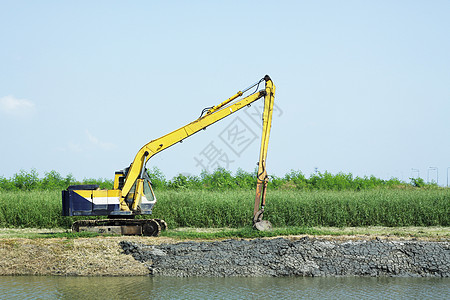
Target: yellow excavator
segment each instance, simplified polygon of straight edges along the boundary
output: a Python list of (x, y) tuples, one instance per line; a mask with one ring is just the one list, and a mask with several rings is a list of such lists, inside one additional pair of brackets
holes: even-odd
[[(217, 105), (203, 109), (200, 117), (194, 121), (176, 130), (148, 143), (141, 148), (128, 168), (115, 173), (113, 190), (99, 189), (98, 185), (78, 185), (70, 186), (62, 192), (63, 216), (108, 216), (108, 219), (98, 219), (80, 220), (73, 223), (72, 230), (128, 235), (135, 235), (158, 236), (162, 230), (168, 229), (165, 220), (157, 219), (134, 218), (136, 215), (150, 215), (156, 202), (156, 198), (152, 188), (150, 180), (145, 167), (148, 160), (153, 156), (207, 127), (212, 124), (221, 120), (260, 99), (264, 98), (263, 124), (260, 155), (258, 165), (256, 193), (253, 216), (254, 227), (259, 230), (267, 230), (271, 228), (271, 223), (263, 219), (268, 179), (266, 167), (266, 159), (274, 105), (275, 87), (270, 77), (266, 75), (260, 80)], [(258, 90), (261, 82), (265, 82), (265, 89)], [(254, 88), (256, 90), (247, 96), (243, 95)]]

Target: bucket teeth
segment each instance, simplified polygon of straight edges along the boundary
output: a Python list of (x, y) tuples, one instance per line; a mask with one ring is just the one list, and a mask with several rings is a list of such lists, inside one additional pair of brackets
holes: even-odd
[(260, 231), (269, 231), (272, 229), (272, 225), (269, 221), (265, 220), (263, 220), (264, 208), (262, 208), (254, 215), (253, 222), (253, 228), (254, 228)]

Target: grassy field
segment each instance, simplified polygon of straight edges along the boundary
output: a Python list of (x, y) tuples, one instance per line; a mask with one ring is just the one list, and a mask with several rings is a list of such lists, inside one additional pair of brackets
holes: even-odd
[[(450, 189), (423, 189), (419, 188), (401, 189), (380, 188), (360, 191), (325, 191), (269, 190), (267, 195), (266, 218), (276, 227), (351, 227), (374, 226), (399, 227), (404, 226), (450, 226)], [(251, 223), (254, 197), (254, 190), (227, 190), (219, 191), (179, 189), (155, 191), (158, 199), (152, 217), (165, 219), (170, 228), (186, 227), (205, 228), (237, 228), (250, 227)], [(69, 228), (76, 218), (61, 216), (61, 191), (0, 191), (0, 227), (63, 228)]]
[[(433, 226), (421, 227), (410, 226), (406, 227), (386, 227), (376, 226), (354, 227), (276, 227), (270, 231), (258, 231), (249, 226), (238, 228), (203, 228), (181, 227), (166, 230), (161, 233), (160, 237), (176, 240), (213, 240), (235, 238), (261, 238), (287, 236), (296, 237), (308, 235), (309, 236), (319, 236), (324, 238), (345, 240), (348, 239), (372, 239), (378, 237), (382, 237), (388, 239), (416, 239), (434, 241), (448, 241), (450, 238), (450, 227)], [(55, 228), (0, 228), (0, 240), (20, 238), (27, 239), (32, 239), (51, 238), (56, 239), (60, 238), (65, 239), (88, 238), (100, 236), (114, 237), (111, 235), (107, 235), (98, 233), (86, 232), (73, 232), (69, 229)]]

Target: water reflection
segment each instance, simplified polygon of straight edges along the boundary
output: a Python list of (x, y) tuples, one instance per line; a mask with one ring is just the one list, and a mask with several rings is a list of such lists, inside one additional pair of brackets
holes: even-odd
[(336, 278), (332, 277), (318, 278), (289, 277), (285, 278), (181, 278), (161, 277), (72, 277), (24, 276), (16, 277), (6, 276), (0, 278), (0, 299), (148, 299), (158, 297), (158, 299), (317, 299), (418, 299), (422, 298), (431, 299), (450, 299), (450, 278), (370, 278), (348, 277)]

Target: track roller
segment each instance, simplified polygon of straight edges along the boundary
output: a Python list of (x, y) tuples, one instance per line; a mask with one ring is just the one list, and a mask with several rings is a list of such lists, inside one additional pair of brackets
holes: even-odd
[(82, 231), (99, 233), (104, 234), (133, 235), (154, 236), (159, 236), (162, 230), (167, 230), (167, 224), (164, 220), (158, 219), (113, 219), (87, 220), (82, 220), (74, 222), (72, 226), (72, 231), (78, 232), (82, 232)]

